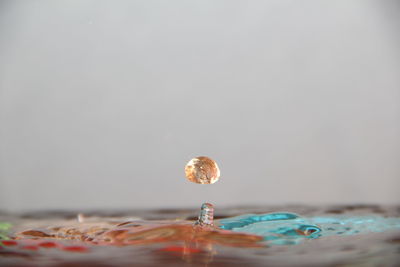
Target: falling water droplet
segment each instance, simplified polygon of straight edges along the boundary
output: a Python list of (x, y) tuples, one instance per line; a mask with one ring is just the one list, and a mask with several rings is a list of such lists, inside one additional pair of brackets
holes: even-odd
[(206, 226), (213, 226), (213, 220), (214, 208), (212, 204), (208, 203), (203, 203), (201, 207), (200, 213), (197, 221), (195, 224), (195, 225)]
[(212, 184), (219, 180), (220, 175), (220, 171), (218, 166), (216, 162), (210, 158), (203, 156), (193, 158), (193, 159), (189, 161), (185, 167), (185, 171), (186, 177), (189, 181), (196, 183), (203, 184)]

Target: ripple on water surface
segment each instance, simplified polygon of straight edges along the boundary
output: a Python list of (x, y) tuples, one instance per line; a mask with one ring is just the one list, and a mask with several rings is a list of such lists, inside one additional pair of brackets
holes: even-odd
[(400, 218), (388, 218), (380, 216), (346, 216), (306, 217), (302, 217), (293, 213), (271, 213), (269, 214), (249, 214), (223, 219), (219, 221), (219, 227), (223, 229), (263, 236), (265, 241), (271, 244), (282, 245), (297, 244), (306, 239), (310, 239), (335, 235), (350, 235), (389, 231), (390, 230), (400, 229)]

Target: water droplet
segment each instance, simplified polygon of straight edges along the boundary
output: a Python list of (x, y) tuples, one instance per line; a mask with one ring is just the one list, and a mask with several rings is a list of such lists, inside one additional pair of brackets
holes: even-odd
[(213, 226), (213, 220), (214, 208), (212, 204), (208, 203), (203, 203), (201, 207), (200, 213), (198, 219), (198, 220), (195, 224), (195, 225), (206, 226)]
[(220, 175), (220, 171), (218, 166), (216, 162), (210, 158), (203, 156), (193, 158), (193, 159), (189, 161), (185, 167), (185, 171), (186, 177), (189, 181), (196, 183), (203, 184), (212, 184), (219, 180)]
[(85, 218), (84, 219), (84, 214), (83, 213), (79, 213), (77, 216), (77, 219), (79, 223), (83, 223)]

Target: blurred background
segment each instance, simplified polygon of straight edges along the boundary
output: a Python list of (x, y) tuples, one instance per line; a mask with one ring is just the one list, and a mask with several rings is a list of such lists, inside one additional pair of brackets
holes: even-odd
[[(99, 209), (199, 207), (202, 202), (209, 201), (220, 207), (232, 205), (372, 203), (385, 204), (400, 203), (400, 1), (213, 1), (209, 0), (131, 1), (68, 0), (58, 1), (24, 1), (0, 0), (0, 209), (21, 211), (43, 209)], [(221, 180), (212, 186), (189, 183), (184, 176), (184, 166), (191, 158), (202, 155), (209, 156), (218, 162), (221, 170)]]

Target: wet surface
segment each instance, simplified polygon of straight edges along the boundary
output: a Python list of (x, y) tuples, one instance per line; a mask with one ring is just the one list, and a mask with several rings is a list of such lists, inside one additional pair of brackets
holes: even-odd
[(326, 207), (294, 206), (225, 208), (219, 207), (215, 210), (214, 225), (192, 226), (199, 215), (197, 209), (142, 210), (136, 211), (82, 211), (60, 212), (44, 211), (22, 214), (0, 213), (0, 266), (158, 266), (162, 265), (181, 266), (241, 266), (245, 265), (257, 266), (400, 266), (400, 206), (385, 207), (374, 205), (348, 205)]

